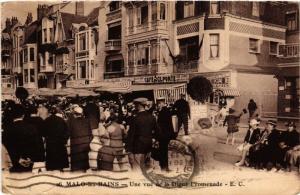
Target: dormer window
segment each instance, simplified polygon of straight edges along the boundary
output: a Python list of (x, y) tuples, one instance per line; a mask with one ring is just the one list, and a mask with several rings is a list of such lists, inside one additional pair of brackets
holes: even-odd
[(109, 4), (109, 8), (110, 12), (112, 12), (116, 10), (120, 9), (120, 2), (118, 1), (114, 1)]

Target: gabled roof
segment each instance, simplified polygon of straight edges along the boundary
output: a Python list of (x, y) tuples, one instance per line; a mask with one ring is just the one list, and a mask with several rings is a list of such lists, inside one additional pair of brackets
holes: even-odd
[(66, 39), (70, 39), (72, 38), (72, 34), (71, 29), (72, 23), (85, 23), (87, 21), (87, 17), (83, 16), (80, 16), (73, 14), (61, 12), (61, 16), (63, 25), (66, 38)]
[(94, 8), (87, 17), (87, 22), (86, 22), (89, 26), (98, 25), (98, 19), (100, 7), (96, 7), (98, 8)]
[(25, 27), (25, 37), (24, 44), (31, 43), (36, 43), (37, 41), (37, 32), (38, 22), (37, 20), (33, 22), (28, 26), (27, 27), (26, 29)]

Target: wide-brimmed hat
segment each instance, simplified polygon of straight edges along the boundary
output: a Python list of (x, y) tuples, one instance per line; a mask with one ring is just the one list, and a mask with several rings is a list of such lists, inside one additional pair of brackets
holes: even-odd
[(266, 124), (270, 124), (274, 126), (278, 125), (276, 124), (278, 123), (274, 120), (268, 120)]
[(251, 125), (257, 125), (261, 123), (256, 119), (251, 119), (249, 123)]
[(134, 99), (134, 101), (133, 102), (137, 104), (146, 105), (147, 105), (148, 99), (143, 97), (138, 98)]
[(296, 128), (296, 126), (294, 122), (292, 121), (289, 122), (285, 125), (288, 127), (292, 127)]
[(83, 113), (83, 109), (79, 106), (77, 106), (73, 109), (74, 111), (74, 112), (78, 114), (82, 114)]

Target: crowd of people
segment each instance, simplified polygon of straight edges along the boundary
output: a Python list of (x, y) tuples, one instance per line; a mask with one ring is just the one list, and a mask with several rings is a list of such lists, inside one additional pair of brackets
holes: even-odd
[(124, 157), (127, 156), (132, 170), (137, 170), (148, 158), (154, 144), (158, 145), (159, 155), (158, 160), (162, 171), (170, 171), (168, 167), (168, 145), (170, 141), (178, 136), (178, 132), (172, 120), (172, 115), (177, 115), (180, 122), (180, 126), (184, 125), (185, 134), (188, 134), (188, 127), (189, 107), (187, 101), (184, 100), (184, 96), (173, 105), (166, 105), (164, 97), (156, 99), (156, 105), (152, 104), (145, 98), (138, 98), (131, 102), (126, 102), (120, 94), (116, 100), (102, 100), (92, 97), (88, 97), (82, 100), (68, 100), (64, 98), (59, 98), (54, 101), (50, 100), (40, 100), (32, 98), (20, 103), (11, 100), (2, 102), (2, 148), (7, 151), (12, 165), (8, 167), (10, 172), (30, 172), (38, 169), (40, 172), (42, 167), (48, 171), (63, 171), (70, 167), (70, 171), (105, 170), (114, 170), (114, 161), (117, 161), (120, 169), (123, 169)]

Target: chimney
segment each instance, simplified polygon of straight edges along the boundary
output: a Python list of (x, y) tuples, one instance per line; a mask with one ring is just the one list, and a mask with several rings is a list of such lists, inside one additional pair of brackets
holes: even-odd
[(28, 14), (25, 24), (27, 25), (31, 23), (33, 19), (32, 14), (33, 13), (28, 13)]
[(11, 20), (8, 18), (7, 17), (5, 24), (7, 25), (5, 27), (8, 29), (10, 29), (11, 25)]
[(12, 26), (16, 25), (18, 22), (18, 21), (17, 17), (12, 17), (11, 24), (12, 22)]
[(43, 17), (47, 16), (49, 7), (47, 7), (49, 6), (44, 4), (42, 5), (39, 4), (37, 10), (37, 16), (38, 20), (42, 19)]
[(84, 2), (82, 1), (76, 1), (75, 6), (75, 15), (82, 16), (84, 16)]

